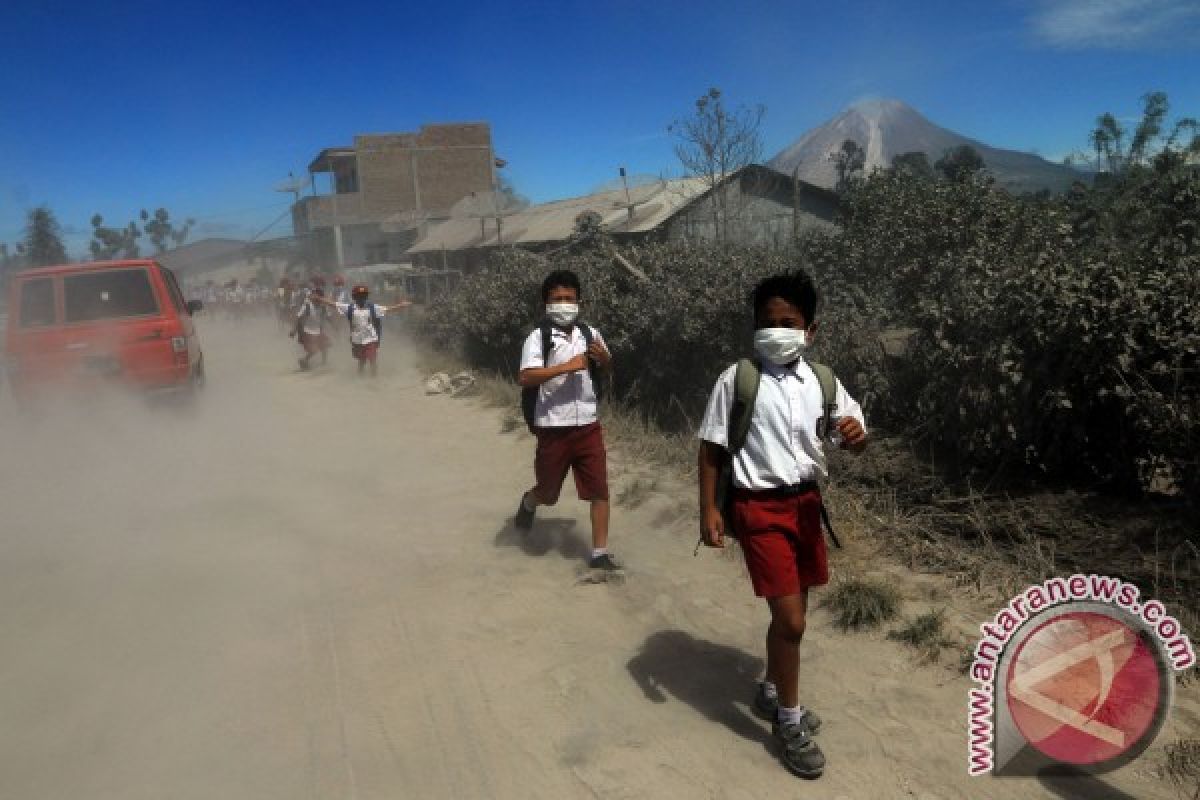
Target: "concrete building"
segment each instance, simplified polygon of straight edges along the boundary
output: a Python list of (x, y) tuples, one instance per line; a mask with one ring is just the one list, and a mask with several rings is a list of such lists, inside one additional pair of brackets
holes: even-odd
[[(294, 234), (307, 240), (310, 256), (319, 264), (340, 267), (399, 260), (428, 220), (447, 217), (451, 205), (473, 192), (490, 192), (495, 184), (495, 160), (489, 126), (485, 122), (424, 125), (418, 133), (367, 134), (355, 136), (353, 147), (332, 147), (321, 151), (308, 167), (315, 194), (300, 198), (292, 208)], [(390, 220), (387, 230), (380, 226)]]
[(781, 247), (808, 230), (833, 228), (839, 202), (835, 192), (794, 179), (767, 167), (753, 164), (722, 179), (715, 188), (702, 178), (666, 180), (629, 190), (619, 189), (535, 205), (508, 215), (456, 217), (431, 225), (407, 252), (416, 265), (472, 271), (484, 263), (492, 250), (505, 246), (517, 246), (537, 251), (552, 250), (570, 238), (581, 215), (590, 215), (618, 241), (702, 241), (716, 239), (718, 226), (722, 227), (725, 241)]

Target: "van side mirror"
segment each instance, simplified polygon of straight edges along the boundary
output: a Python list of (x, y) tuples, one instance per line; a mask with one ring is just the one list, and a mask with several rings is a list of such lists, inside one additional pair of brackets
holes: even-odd
[(186, 303), (186, 309), (191, 316), (203, 309), (203, 303), (199, 300), (191, 300)]

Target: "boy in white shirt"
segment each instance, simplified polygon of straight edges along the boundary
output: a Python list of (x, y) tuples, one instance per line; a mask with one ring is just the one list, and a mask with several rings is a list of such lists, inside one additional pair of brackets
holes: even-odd
[(387, 312), (410, 306), (411, 302), (405, 300), (390, 306), (376, 304), (368, 301), (369, 291), (366, 285), (357, 285), (351, 291), (352, 303), (334, 303), (320, 297), (317, 302), (336, 307), (338, 313), (348, 319), (351, 335), (352, 355), (358, 362), (358, 371), (361, 375), (369, 363), (372, 377), (377, 376), (377, 356), (381, 332), (381, 321)]
[[(727, 514), (734, 530), (726, 530), (726, 516), (717, 504), (717, 485), (722, 466), (731, 458), (727, 451), (735, 402), (737, 364), (726, 369), (716, 383), (698, 436), (702, 440), (698, 457), (702, 539), (710, 547), (723, 547), (726, 534), (738, 536), (756, 594), (766, 599), (772, 618), (766, 637), (767, 673), (753, 701), (757, 713), (771, 717), (785, 766), (800, 777), (815, 778), (822, 774), (826, 759), (811, 737), (820, 727), (821, 719), (798, 703), (798, 648), (804, 632), (809, 588), (828, 583), (827, 554), (821, 528), (822, 504), (816, 481), (826, 475), (823, 439), (840, 440), (840, 447), (859, 453), (866, 445), (865, 421), (859, 406), (836, 379), (836, 417), (827, 414), (826, 401), (816, 371), (804, 360), (804, 351), (815, 333), (816, 289), (807, 274), (796, 272), (765, 279), (754, 291), (755, 349), (760, 376), (744, 444), (731, 456), (732, 502)], [(821, 430), (827, 418), (832, 423), (833, 431)]]
[(327, 353), (330, 346), (329, 336), (326, 331), (329, 315), (327, 307), (320, 304), (324, 293), (320, 287), (314, 289), (309, 297), (305, 300), (296, 316), (296, 326), (288, 335), (297, 337), (305, 352), (305, 356), (299, 359), (299, 365), (302, 370), (308, 370), (313, 356), (319, 353), (322, 366), (327, 362)]
[(611, 370), (612, 358), (598, 330), (578, 322), (581, 283), (574, 273), (563, 269), (550, 274), (543, 283), (542, 296), (548, 320), (529, 334), (523, 346), (518, 381), (525, 390), (526, 419), (538, 442), (535, 457), (535, 486), (523, 495), (513, 523), (526, 531), (532, 526), (537, 505), (556, 505), (568, 470), (573, 472), (579, 498), (590, 503), (592, 538), (591, 568), (609, 571), (620, 569), (607, 550), (610, 510), (604, 435), (597, 417), (597, 397), (592, 375)]

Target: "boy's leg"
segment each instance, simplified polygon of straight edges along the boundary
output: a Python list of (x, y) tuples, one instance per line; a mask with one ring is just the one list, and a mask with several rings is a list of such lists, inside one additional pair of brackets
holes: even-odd
[(794, 708), (799, 705), (798, 688), (798, 648), (805, 630), (807, 603), (807, 590), (803, 590), (798, 594), (766, 599), (772, 615), (766, 638), (767, 662), (766, 679), (776, 686), (779, 696), (779, 705), (786, 708)]
[(537, 440), (534, 465), (535, 485), (522, 495), (515, 521), (518, 528), (531, 529), (536, 508), (540, 505), (554, 505), (557, 501), (570, 464), (570, 455), (567, 445), (566, 431), (551, 429), (539, 429), (534, 432)]
[(593, 558), (598, 558), (607, 553), (611, 508), (607, 478), (607, 459), (602, 427), (598, 422), (580, 429), (574, 438), (571, 465), (579, 498), (589, 501), (592, 533)]
[(602, 550), (607, 548), (610, 513), (610, 504), (608, 499), (591, 501), (591, 507), (590, 511), (592, 531), (592, 545), (594, 550)]

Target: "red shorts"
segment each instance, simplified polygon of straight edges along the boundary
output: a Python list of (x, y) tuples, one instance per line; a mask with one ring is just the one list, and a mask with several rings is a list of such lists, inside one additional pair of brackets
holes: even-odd
[(306, 354), (310, 356), (330, 348), (329, 337), (324, 334), (313, 334), (301, 331), (300, 342), (304, 349)]
[(829, 579), (827, 551), (820, 518), (821, 496), (816, 490), (791, 497), (773, 493), (735, 489), (733, 496), (733, 524), (745, 556), (746, 563), (756, 595), (769, 598), (800, 594), (809, 587), (825, 585)]
[(354, 358), (360, 361), (364, 361), (375, 362), (380, 342), (376, 341), (365, 344), (352, 344), (352, 354)]
[(536, 428), (537, 447), (535, 457), (536, 495), (539, 501), (547, 505), (554, 505), (558, 499), (569, 468), (573, 473), (578, 495), (583, 501), (607, 500), (609, 495), (607, 479), (606, 453), (601, 424), (597, 422), (585, 426)]

